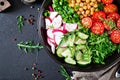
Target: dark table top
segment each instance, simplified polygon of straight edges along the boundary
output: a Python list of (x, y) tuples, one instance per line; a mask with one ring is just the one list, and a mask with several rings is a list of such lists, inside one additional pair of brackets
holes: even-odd
[[(34, 80), (32, 76), (32, 73), (36, 72), (32, 70), (32, 64), (37, 61), (37, 68), (41, 70), (44, 77), (39, 80), (65, 80), (63, 76), (61, 76), (59, 72), (58, 72), (60, 68), (60, 65), (55, 62), (49, 57), (44, 49), (43, 49), (38, 52), (38, 56), (37, 57), (37, 52), (35, 52), (31, 54), (30, 53), (26, 54), (25, 53), (23, 50), (19, 50), (17, 46), (17, 42), (18, 43), (22, 41), (25, 41), (34, 40), (35, 43), (40, 43), (41, 41), (41, 40), (38, 35), (37, 28), (38, 11), (37, 8), (41, 6), (42, 1), (40, 0), (40, 2), (39, 3), (34, 5), (34, 8), (30, 8), (30, 6), (25, 5), (19, 0), (10, 0), (12, 5), (7, 11), (0, 13), (0, 80)], [(35, 20), (36, 20), (34, 25), (27, 24), (25, 21), (25, 25), (22, 28), (22, 33), (18, 32), (17, 21), (16, 16), (22, 15), (26, 18), (30, 17), (29, 16), (29, 14), (31, 14), (35, 16)], [(27, 71), (23, 69), (26, 67), (29, 69)], [(14, 39), (17, 39), (17, 41), (14, 41)]]

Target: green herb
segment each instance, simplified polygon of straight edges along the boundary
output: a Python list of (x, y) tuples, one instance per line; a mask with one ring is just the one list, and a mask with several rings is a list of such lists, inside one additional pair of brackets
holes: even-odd
[(46, 18), (47, 17), (50, 15), (50, 11), (46, 10), (45, 10), (43, 14)]
[(43, 48), (43, 46), (39, 44), (35, 45), (34, 45), (33, 41), (29, 41), (25, 42), (19, 42), (17, 45), (19, 49), (22, 49), (26, 52), (24, 53), (28, 53), (28, 49), (30, 49), (31, 54), (33, 51), (33, 49), (35, 49), (39, 50)]
[(113, 41), (110, 41), (109, 36), (107, 32), (105, 32), (101, 35), (96, 35), (92, 33), (90, 33), (88, 41), (88, 45), (91, 50), (93, 54), (92, 55), (93, 61), (96, 63), (105, 64), (104, 61), (104, 59), (111, 55), (112, 55), (113, 52), (117, 49), (117, 45), (111, 42)]
[(76, 4), (75, 9), (79, 9), (80, 7), (81, 6), (77, 5)]
[[(52, 6), (56, 12), (57, 11), (62, 17), (64, 22), (70, 23), (79, 22), (80, 22), (79, 16), (70, 6), (69, 8), (69, 4), (67, 0), (54, 0), (54, 1), (52, 5)], [(77, 9), (79, 9), (79, 6), (74, 7)]]
[(17, 16), (17, 20), (18, 20), (17, 24), (18, 28), (18, 31), (21, 32), (21, 28), (23, 27), (24, 23), (24, 21), (23, 16), (19, 15), (21, 16)]
[(99, 3), (97, 9), (96, 7), (96, 11), (101, 10), (103, 11), (104, 7), (104, 4), (103, 3)]
[(69, 74), (67, 73), (66, 69), (62, 66), (61, 65), (60, 71), (61, 75), (63, 75), (66, 79), (67, 80), (71, 80), (71, 78)]

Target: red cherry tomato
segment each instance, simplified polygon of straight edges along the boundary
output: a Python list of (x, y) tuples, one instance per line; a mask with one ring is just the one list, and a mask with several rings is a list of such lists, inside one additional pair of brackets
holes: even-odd
[(110, 36), (110, 38), (113, 43), (120, 44), (120, 30), (112, 30)]
[(110, 30), (110, 26), (104, 22), (103, 24), (106, 30)]
[(100, 22), (95, 22), (91, 28), (91, 31), (95, 34), (97, 34), (101, 35), (104, 31), (104, 25)]
[(118, 13), (114, 12), (112, 13), (111, 13), (106, 17), (109, 19), (113, 19), (111, 20), (117, 21), (120, 17), (120, 15)]
[(104, 7), (104, 12), (107, 14), (114, 12), (118, 12), (118, 9), (116, 5), (114, 4), (109, 4)]
[(92, 19), (89, 17), (84, 18), (82, 19), (82, 23), (85, 27), (86, 28), (90, 28), (92, 25)]
[(106, 4), (110, 4), (114, 1), (112, 0), (102, 0), (102, 3)]
[(100, 20), (100, 18), (106, 18), (106, 16), (105, 12), (101, 11), (97, 11), (93, 13), (93, 19)]
[(117, 26), (119, 30), (120, 28), (120, 17), (117, 21)]

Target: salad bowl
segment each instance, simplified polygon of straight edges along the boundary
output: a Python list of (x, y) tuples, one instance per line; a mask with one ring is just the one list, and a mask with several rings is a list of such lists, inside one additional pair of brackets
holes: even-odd
[[(40, 37), (41, 40), (42, 38), (42, 42), (46, 51), (48, 54), (53, 60), (66, 68), (68, 68), (74, 71), (89, 72), (93, 72), (102, 70), (108, 68), (112, 67), (117, 64), (120, 60), (120, 56), (118, 52), (116, 51), (115, 50), (114, 55), (112, 55), (108, 57), (105, 59), (105, 63), (104, 65), (100, 64), (98, 64), (92, 63), (85, 66), (76, 65), (72, 65), (64, 62), (64, 60), (60, 58), (55, 54), (52, 53), (54, 52), (52, 52), (50, 47), (47, 41), (47, 35), (46, 31), (45, 18), (43, 15), (43, 13), (46, 9), (48, 6), (52, 4), (52, 0), (44, 0), (40, 10), (41, 10), (39, 14), (38, 23), (38, 33)], [(120, 6), (120, 0), (114, 0), (114, 3), (118, 6), (118, 10), (120, 8), (119, 4)]]

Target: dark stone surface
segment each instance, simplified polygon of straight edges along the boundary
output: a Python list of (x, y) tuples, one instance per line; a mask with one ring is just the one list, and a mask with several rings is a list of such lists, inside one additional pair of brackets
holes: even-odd
[[(35, 43), (37, 43), (41, 42), (41, 39), (40, 39), (36, 30), (37, 30), (37, 25), (38, 13), (37, 8), (41, 6), (42, 1), (41, 0), (37, 1), (40, 2), (34, 6), (36, 8), (31, 9), (30, 6), (22, 4), (20, 0), (10, 0), (10, 1), (12, 5), (10, 8), (5, 11), (1, 13), (0, 14), (0, 80), (34, 80), (32, 76), (32, 73), (36, 72), (32, 70), (31, 71), (32, 65), (35, 61), (36, 63), (36, 56), (37, 58), (37, 64), (38, 69), (42, 70), (42, 75), (45, 77), (39, 80), (66, 80), (58, 73), (60, 66), (60, 65), (54, 62), (46, 53), (44, 49), (43, 49), (38, 52), (38, 57), (36, 50), (33, 54), (27, 53), (29, 54), (25, 54), (24, 51), (19, 50), (17, 46), (17, 43), (21, 41), (25, 41), (34, 40)], [(16, 16), (21, 15), (22, 15), (26, 18), (30, 17), (29, 16), (29, 14), (31, 14), (35, 16), (35, 20), (36, 20), (34, 25), (27, 24), (26, 22), (22, 29), (22, 33), (18, 32), (17, 21)], [(28, 69), (26, 72), (24, 69), (26, 66)], [(17, 39), (17, 41), (14, 41), (14, 39)]]

